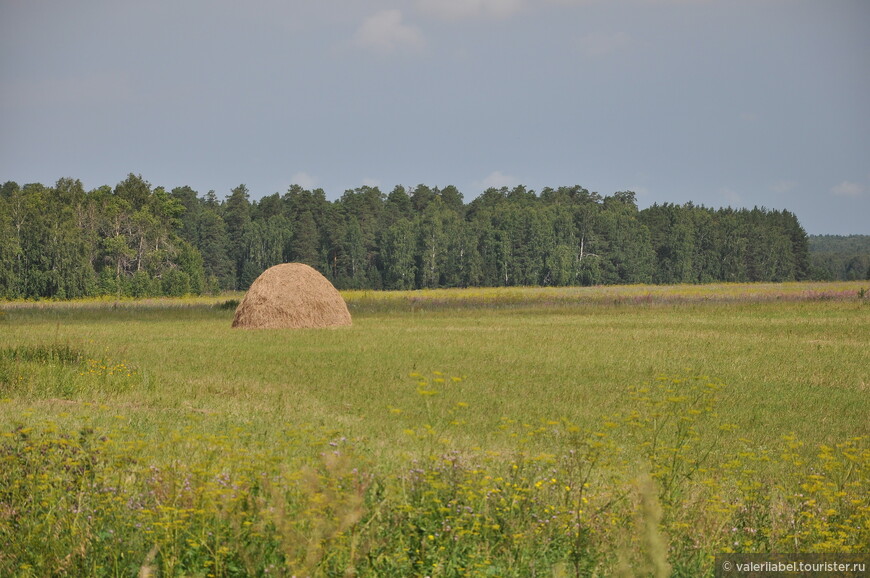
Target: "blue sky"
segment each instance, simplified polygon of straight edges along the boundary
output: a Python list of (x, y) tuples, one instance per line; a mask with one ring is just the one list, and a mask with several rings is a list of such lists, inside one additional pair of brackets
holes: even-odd
[(53, 183), (63, 176), (79, 177), (87, 188), (116, 184), (131, 171), (164, 188), (186, 185), (223, 196), (244, 182), (254, 198), (286, 190), (291, 183), (323, 188), (332, 200), (348, 189), (370, 183), (388, 192), (397, 184), (456, 185), (469, 201), (489, 186), (524, 184), (534, 189), (577, 184), (602, 194), (633, 189), (641, 206), (665, 202), (791, 209), (811, 234), (870, 234), (870, 8), (868, 0), (291, 0), (152, 0), (148, 2), (0, 0), (0, 181)]

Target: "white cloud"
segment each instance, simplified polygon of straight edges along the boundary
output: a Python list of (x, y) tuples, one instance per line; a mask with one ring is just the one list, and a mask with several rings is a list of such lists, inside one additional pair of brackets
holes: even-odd
[(402, 13), (396, 9), (380, 11), (366, 19), (357, 31), (354, 38), (356, 45), (386, 53), (401, 49), (417, 50), (425, 46), (425, 39), (420, 29), (414, 26), (403, 23)]
[(781, 180), (776, 182), (770, 186), (770, 190), (776, 193), (786, 193), (794, 189), (797, 185), (796, 181)]
[(514, 187), (520, 184), (519, 179), (515, 176), (503, 174), (501, 171), (494, 171), (480, 181), (475, 183), (476, 186), (484, 190), (489, 188)]
[(579, 39), (579, 46), (581, 51), (588, 56), (594, 57), (603, 56), (617, 52), (629, 47), (632, 42), (631, 38), (627, 33), (623, 32), (606, 33), (604, 32), (596, 32), (585, 35)]
[(730, 205), (735, 206), (739, 206), (742, 202), (742, 198), (739, 193), (732, 189), (728, 187), (723, 187), (719, 189), (719, 193)]
[(865, 187), (861, 184), (847, 181), (843, 181), (843, 182), (831, 188), (830, 193), (836, 196), (856, 198), (862, 196), (865, 191)]
[(304, 189), (309, 190), (315, 188), (317, 184), (317, 178), (303, 171), (300, 171), (291, 176), (291, 184), (296, 184), (300, 186)]
[(506, 18), (520, 11), (523, 7), (525, 0), (418, 0), (418, 6), (422, 12), (447, 20), (456, 20), (483, 17)]

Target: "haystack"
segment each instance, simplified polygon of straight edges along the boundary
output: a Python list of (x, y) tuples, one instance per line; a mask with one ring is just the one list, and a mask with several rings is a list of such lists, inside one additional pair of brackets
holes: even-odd
[(351, 325), (351, 318), (344, 300), (332, 284), (319, 272), (307, 265), (298, 263), (288, 263), (274, 266), (263, 272), (253, 283), (236, 310), (232, 326), (251, 329), (304, 328), (321, 328)]

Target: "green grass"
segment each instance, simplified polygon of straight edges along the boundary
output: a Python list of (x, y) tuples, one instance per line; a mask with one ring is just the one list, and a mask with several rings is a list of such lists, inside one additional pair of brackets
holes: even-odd
[[(333, 330), (247, 331), (230, 329), (232, 309), (219, 306), (236, 295), (190, 300), (5, 304), (0, 325), (0, 456), (17, 477), (0, 475), (0, 530), (13, 547), (0, 554), (0, 574), (130, 575), (152, 569), (164, 575), (314, 574), (449, 575), (555, 574), (709, 572), (712, 553), (733, 550), (860, 551), (869, 548), (867, 532), (843, 530), (870, 521), (868, 428), (870, 369), (870, 301), (860, 295), (861, 283), (561, 289), (466, 290), (345, 294), (354, 318), (353, 327)], [(88, 523), (66, 502), (71, 494), (101, 516)], [(53, 545), (43, 543), (47, 531), (67, 533)], [(818, 493), (810, 507), (796, 494)]]
[[(466, 379), (445, 389), (442, 398), (469, 403), (466, 434), (490, 430), (503, 416), (531, 420), (562, 418), (587, 423), (624, 406), (626, 389), (662, 374), (693, 373), (709, 375), (730, 385), (723, 411), (747, 433), (760, 438), (789, 431), (823, 442), (860, 433), (865, 424), (857, 409), (866, 397), (870, 308), (859, 299), (822, 301), (646, 304), (606, 306), (594, 304), (521, 305), (502, 308), (446, 308), (440, 301), (432, 310), (403, 311), (403, 300), (396, 298), (396, 311), (354, 311), (354, 326), (346, 330), (257, 332), (230, 329), (231, 312), (207, 307), (175, 308), (151, 307), (8, 310), (0, 347), (40, 347), (53, 342), (131, 365), (140, 369), (141, 383), (116, 392), (71, 396), (79, 401), (125, 405), (149, 413), (186, 407), (241, 419), (263, 415), (296, 423), (340, 424), (356, 437), (416, 423), (422, 417), (408, 373), (439, 371)], [(16, 405), (51, 404), (51, 389), (35, 383), (28, 396), (11, 396)], [(405, 408), (401, 418), (388, 412), (387, 407)]]

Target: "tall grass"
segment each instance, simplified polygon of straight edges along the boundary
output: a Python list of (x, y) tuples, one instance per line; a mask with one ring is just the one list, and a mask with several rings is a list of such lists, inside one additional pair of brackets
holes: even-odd
[(709, 575), (715, 552), (866, 551), (870, 543), (870, 454), (866, 419), (870, 306), (855, 294), (795, 299), (723, 299), (710, 287), (710, 299), (553, 302), (535, 292), (497, 306), (469, 307), (461, 293), (450, 294), (457, 304), (420, 302), (409, 308), (402, 294), (381, 305), (356, 307), (353, 327), (344, 330), (239, 332), (228, 328), (232, 310), (212, 307), (223, 299), (184, 307), (138, 304), (61, 307), (7, 307), (0, 329), (0, 575), (379, 575)]
[[(818, 446), (806, 457), (797, 438), (785, 435), (774, 448), (750, 447), (731, 456), (711, 451), (722, 435), (732, 435), (733, 426), (718, 420), (714, 410), (722, 385), (699, 377), (663, 378), (632, 391), (638, 403), (628, 412), (611, 416), (591, 430), (565, 420), (530, 424), (507, 419), (496, 435), (510, 439), (509, 450), (480, 452), (452, 447), (449, 428), (461, 425), (453, 406), (430, 404), (430, 422), (404, 434), (420, 438), (417, 452), (400, 467), (383, 470), (367, 454), (364, 443), (321, 428), (286, 427), (265, 442), (256, 429), (236, 426), (222, 434), (209, 433), (193, 415), (177, 416), (175, 428), (162, 431), (163, 444), (145, 438), (120, 414), (112, 426), (71, 428), (30, 416), (0, 435), (2, 515), (0, 569), (5, 575), (131, 575), (147, 573), (228, 576), (273, 575), (482, 575), (521, 576), (557, 573), (575, 576), (626, 574), (698, 576), (709, 572), (714, 554), (724, 552), (861, 552), (870, 542), (870, 448), (866, 437), (846, 440), (834, 447)], [(409, 395), (438, 399), (438, 375)], [(168, 445), (183, 447), (185, 460), (166, 450)], [(618, 430), (627, 428), (629, 443), (619, 442)]]

